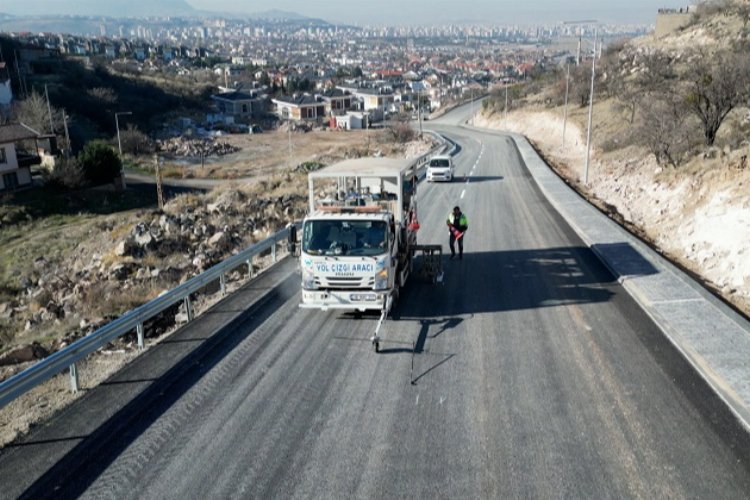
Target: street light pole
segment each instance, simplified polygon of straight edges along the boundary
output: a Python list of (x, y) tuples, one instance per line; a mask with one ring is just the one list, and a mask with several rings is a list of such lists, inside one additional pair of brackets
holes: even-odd
[(566, 85), (564, 105), (564, 116), (562, 138), (562, 148), (564, 151), (565, 145), (565, 140), (567, 119), (568, 107), (569, 85), (570, 61), (568, 61), (566, 66)]
[(590, 158), (590, 151), (592, 128), (593, 105), (594, 97), (594, 89), (596, 60), (597, 30), (595, 27), (594, 36), (594, 48), (592, 60), (592, 72), (590, 92), (590, 97), (588, 118), (587, 147), (584, 177), (584, 184), (588, 186), (588, 177)]
[(132, 115), (132, 112), (115, 112), (116, 127), (118, 144), (119, 157), (121, 162), (121, 169), (120, 173), (121, 177), (122, 188), (125, 189), (126, 185), (125, 182), (124, 165), (122, 159), (122, 151), (120, 134), (119, 123), (119, 115)]
[(119, 116), (122, 115), (132, 115), (132, 112), (117, 112), (115, 114), (118, 143), (118, 148), (120, 157), (122, 157), (122, 152), (120, 135), (119, 122)]

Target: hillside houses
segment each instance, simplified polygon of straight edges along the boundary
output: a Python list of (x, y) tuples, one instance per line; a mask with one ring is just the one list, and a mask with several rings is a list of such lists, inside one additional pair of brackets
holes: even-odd
[[(202, 100), (196, 108), (186, 111), (194, 122), (210, 128), (218, 123), (244, 125), (226, 129), (246, 130), (245, 125), (260, 125), (264, 128), (274, 127), (279, 120), (303, 121), (340, 128), (355, 128), (362, 123), (373, 123), (399, 113), (412, 113), (417, 109), (432, 111), (485, 91), (493, 85), (517, 81), (537, 65), (554, 60), (559, 54), (547, 53), (543, 45), (523, 46), (522, 40), (537, 39), (542, 31), (526, 32), (513, 29), (472, 30), (467, 27), (433, 27), (427, 31), (416, 28), (389, 28), (377, 31), (370, 28), (321, 26), (313, 27), (287, 26), (284, 22), (272, 23), (225, 20), (221, 26), (176, 19), (121, 21), (122, 25), (101, 30), (101, 37), (43, 33), (12, 34), (29, 49), (20, 50), (18, 65), (21, 73), (52, 73), (65, 57), (82, 60), (88, 68), (108, 68), (119, 77), (136, 78), (142, 74), (154, 75), (156, 81), (174, 81), (179, 87), (196, 89)], [(53, 106), (64, 107), (65, 103), (53, 102)]]

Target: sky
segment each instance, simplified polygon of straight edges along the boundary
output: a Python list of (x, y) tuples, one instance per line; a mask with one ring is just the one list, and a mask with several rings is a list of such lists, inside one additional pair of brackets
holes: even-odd
[[(507, 25), (523, 25), (592, 19), (605, 23), (630, 24), (654, 24), (658, 8), (673, 8), (686, 7), (692, 0), (446, 0), (182, 0), (196, 9), (216, 12), (257, 13), (274, 9), (293, 12), (306, 16), (340, 24), (379, 25), (419, 25), (461, 23), (465, 22)], [(171, 9), (181, 0), (46, 0), (0, 0), (0, 11), (18, 15), (63, 14), (96, 14), (97, 5), (106, 10), (102, 5), (138, 16), (136, 5), (146, 4)]]
[(362, 24), (414, 24), (445, 23), (466, 21), (505, 24), (524, 24), (589, 19), (596, 19), (603, 22), (633, 23), (654, 23), (658, 8), (675, 8), (688, 7), (690, 0), (629, 0), (623, 1), (599, 0), (370, 0), (188, 0), (189, 4), (198, 9), (253, 12), (259, 12), (274, 9), (297, 12), (308, 17), (322, 18), (328, 21)]

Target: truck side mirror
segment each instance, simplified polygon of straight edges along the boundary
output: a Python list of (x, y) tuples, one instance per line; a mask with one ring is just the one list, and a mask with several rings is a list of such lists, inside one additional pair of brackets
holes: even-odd
[(296, 255), (297, 241), (297, 229), (295, 225), (291, 225), (289, 229), (289, 233), (288, 237), (287, 248), (288, 252), (292, 255)]

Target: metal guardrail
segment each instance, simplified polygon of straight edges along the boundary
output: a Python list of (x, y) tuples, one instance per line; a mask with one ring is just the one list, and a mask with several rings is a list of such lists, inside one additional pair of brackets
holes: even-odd
[(117, 338), (135, 330), (137, 334), (139, 348), (144, 348), (144, 323), (169, 308), (180, 302), (184, 302), (189, 322), (194, 318), (191, 296), (215, 281), (219, 281), (222, 294), (226, 293), (226, 274), (243, 265), (248, 265), (248, 274), (252, 277), (252, 261), (254, 257), (270, 249), (273, 262), (277, 261), (276, 248), (279, 243), (287, 240), (289, 232), (288, 227), (253, 245), (151, 301), (126, 313), (122, 316), (8, 379), (0, 384), (0, 408), (24, 393), (67, 369), (69, 370), (72, 390), (76, 392), (80, 386), (76, 363), (91, 353)]
[[(74, 393), (79, 390), (79, 377), (76, 363), (108, 343), (125, 334), (136, 331), (139, 349), (145, 348), (144, 333), (144, 323), (169, 308), (180, 302), (184, 303), (189, 322), (194, 318), (191, 296), (215, 281), (219, 281), (222, 294), (226, 293), (226, 274), (243, 265), (248, 265), (248, 273), (252, 276), (252, 258), (270, 249), (273, 262), (277, 261), (276, 248), (279, 243), (288, 239), (289, 231), (288, 227), (253, 245), (151, 301), (129, 312), (19, 373), (0, 383), (0, 408), (35, 387), (67, 369), (70, 375), (71, 388)], [(436, 152), (446, 147), (446, 138), (430, 131), (442, 143), (416, 159), (415, 164), (422, 168)], [(300, 223), (294, 223), (299, 227)]]

